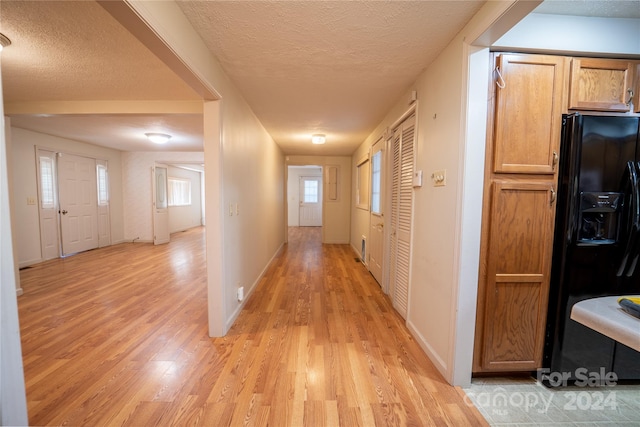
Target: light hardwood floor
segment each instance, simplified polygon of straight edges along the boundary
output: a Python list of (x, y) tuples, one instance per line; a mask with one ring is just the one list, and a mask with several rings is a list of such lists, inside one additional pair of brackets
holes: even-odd
[(226, 337), (213, 339), (207, 336), (205, 257), (203, 228), (172, 235), (171, 244), (159, 246), (126, 243), (36, 265), (20, 271), (24, 294), (18, 299), (30, 425), (145, 426), (149, 425), (392, 426), (448, 425), (452, 426), (487, 425), (477, 410), (463, 401), (464, 392), (447, 384), (411, 337), (402, 320), (348, 245), (321, 245), (319, 228), (291, 228), (289, 241), (262, 278)]

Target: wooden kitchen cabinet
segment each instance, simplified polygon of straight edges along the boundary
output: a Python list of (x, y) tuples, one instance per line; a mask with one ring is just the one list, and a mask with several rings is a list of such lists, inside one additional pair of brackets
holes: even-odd
[(629, 100), (633, 95), (634, 111), (640, 111), (639, 93), (637, 73), (639, 61), (599, 58), (572, 58), (571, 62), (569, 102), (569, 109), (579, 110), (625, 112), (629, 111)]
[(548, 181), (534, 182), (527, 180), (507, 182), (497, 181), (492, 184), (490, 211), (491, 222), (488, 241), (488, 253), (486, 291), (486, 305), (482, 321), (484, 325), (484, 339), (482, 353), (482, 369), (488, 371), (505, 371), (534, 370), (541, 366), (548, 301), (555, 204), (554, 185)]
[(554, 174), (557, 163), (562, 119), (565, 84), (565, 66), (567, 59), (559, 56), (520, 54), (502, 54), (497, 58), (496, 73), (496, 101), (494, 135), (494, 151), (493, 164), (495, 173), (511, 173)]
[(557, 186), (557, 166), (562, 124), (562, 114), (567, 112), (569, 58), (556, 56), (529, 54), (496, 54), (495, 84), (490, 98), (485, 176), (477, 311), (473, 369), (474, 373), (517, 371), (530, 371), (541, 367), (543, 352), (549, 289), (555, 214), (555, 190)]

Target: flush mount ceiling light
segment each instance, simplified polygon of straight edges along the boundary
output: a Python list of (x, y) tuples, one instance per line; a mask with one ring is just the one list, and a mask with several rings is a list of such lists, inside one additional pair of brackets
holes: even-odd
[(0, 51), (4, 50), (3, 49), (11, 44), (11, 40), (7, 37), (4, 34), (0, 33)]
[(157, 144), (163, 144), (167, 142), (171, 137), (172, 136), (167, 134), (161, 133), (145, 133), (146, 137), (151, 141)]
[(314, 134), (311, 139), (313, 144), (318, 144), (316, 145), (323, 144), (326, 142), (326, 138), (324, 134)]

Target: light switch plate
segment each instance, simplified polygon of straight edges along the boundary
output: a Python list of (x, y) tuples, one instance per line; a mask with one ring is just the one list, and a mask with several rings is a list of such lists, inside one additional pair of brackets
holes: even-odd
[(437, 170), (439, 171), (434, 171), (431, 176), (433, 182), (433, 186), (437, 187), (440, 186), (445, 186), (446, 184), (446, 170)]

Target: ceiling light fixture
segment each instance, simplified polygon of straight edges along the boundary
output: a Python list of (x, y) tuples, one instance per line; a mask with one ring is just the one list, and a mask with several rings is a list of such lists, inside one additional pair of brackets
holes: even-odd
[(172, 136), (167, 134), (161, 133), (145, 133), (146, 137), (151, 141), (157, 144), (163, 144), (167, 142), (171, 137)]
[(323, 144), (326, 142), (326, 138), (324, 134), (314, 134), (311, 139), (313, 144), (320, 145), (318, 144)]
[(4, 50), (3, 49), (11, 44), (11, 40), (7, 37), (4, 34), (0, 33), (0, 51)]

